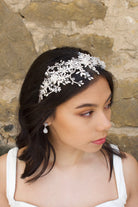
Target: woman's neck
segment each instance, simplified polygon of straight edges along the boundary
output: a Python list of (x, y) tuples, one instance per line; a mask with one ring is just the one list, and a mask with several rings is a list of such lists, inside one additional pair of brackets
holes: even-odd
[[(59, 167), (57, 168), (63, 168), (61, 169), (68, 168), (72, 168), (72, 167), (85, 163), (86, 165), (89, 161), (92, 162), (92, 160), (96, 160), (100, 155), (101, 158), (101, 153), (100, 151), (92, 153), (85, 152), (81, 150), (75, 149), (73, 148), (68, 146), (64, 146), (64, 147), (60, 145), (61, 146), (57, 145), (59, 146), (54, 146), (55, 151), (56, 155), (56, 159), (55, 166)], [(53, 159), (53, 155), (52, 155), (51, 159), (52, 161)]]

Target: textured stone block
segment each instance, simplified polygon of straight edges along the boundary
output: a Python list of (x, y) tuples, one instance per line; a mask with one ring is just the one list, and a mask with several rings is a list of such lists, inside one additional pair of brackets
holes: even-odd
[(49, 0), (51, 1), (47, 1), (39, 2), (41, 1), (33, 2), (28, 6), (21, 12), (24, 17), (29, 21), (34, 21), (38, 23), (40, 22), (42, 26), (52, 27), (57, 23), (67, 24), (68, 21), (74, 21), (80, 26), (81, 26), (93, 23), (93, 19), (104, 19), (106, 12), (107, 9), (105, 5), (100, 1), (84, 1), (83, 3), (78, 1), (73, 1), (67, 4), (65, 3), (57, 2), (53, 1)]
[(129, 7), (134, 7), (138, 6), (138, 1), (136, 0), (127, 0), (129, 5)]
[(134, 98), (130, 98), (132, 99), (121, 99), (117, 101), (114, 101), (114, 103), (112, 107), (112, 119), (113, 123), (117, 126), (137, 126), (138, 124), (138, 118), (137, 120), (138, 114), (138, 100)]
[(6, 145), (0, 145), (0, 156), (8, 152), (11, 147), (10, 147)]
[(138, 102), (138, 81), (136, 76), (135, 78), (131, 79), (119, 79), (115, 81), (115, 91), (113, 104), (112, 109), (112, 120), (116, 126), (137, 126), (138, 124), (138, 118), (137, 120), (138, 114), (138, 106), (137, 108)]
[(36, 55), (36, 54), (30, 33), (28, 32), (19, 15), (15, 14), (8, 8), (4, 2), (5, 1), (0, 1), (0, 28), (1, 26), (0, 33), (0, 64), (1, 62), (0, 71), (0, 78), (9, 78), (9, 79), (13, 78), (18, 79), (23, 78), (25, 73), (32, 62)]
[(54, 36), (52, 40), (53, 45), (57, 46), (55, 47), (60, 47), (65, 45), (70, 46), (72, 46), (81, 47), (81, 48), (89, 51), (96, 56), (97, 56), (101, 57), (105, 59), (112, 54), (113, 39), (108, 37), (100, 36), (94, 34), (86, 35), (76, 35), (68, 36), (61, 34)]
[(14, 100), (9, 103), (6, 103), (6, 101), (0, 100), (0, 122), (4, 121), (8, 122), (6, 121), (14, 121), (12, 120), (17, 118), (18, 110), (18, 105), (17, 100)]
[(24, 8), (25, 6), (29, 4), (31, 0), (20, 0), (22, 1), (16, 0), (4, 0), (13, 11), (17, 12)]
[(115, 98), (116, 100), (125, 99), (134, 98), (138, 98), (138, 78), (136, 76), (132, 79), (133, 78), (127, 79), (121, 79), (121, 80), (119, 79), (115, 81)]

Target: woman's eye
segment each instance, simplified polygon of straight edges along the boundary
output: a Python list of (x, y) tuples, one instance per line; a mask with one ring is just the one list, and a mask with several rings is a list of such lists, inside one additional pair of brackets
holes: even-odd
[(81, 116), (86, 117), (88, 117), (92, 115), (93, 111), (91, 111), (81, 114)]

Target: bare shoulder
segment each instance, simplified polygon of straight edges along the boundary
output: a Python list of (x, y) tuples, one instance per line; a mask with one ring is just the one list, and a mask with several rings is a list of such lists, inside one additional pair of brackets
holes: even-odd
[(6, 185), (6, 168), (7, 154), (0, 156), (0, 179), (1, 177), (0, 182), (0, 191), (2, 190), (1, 186), (2, 187), (1, 185), (5, 183)]
[(2, 156), (0, 156), (0, 206), (9, 207), (9, 206), (6, 196), (6, 168), (7, 154), (6, 154)]
[(124, 174), (126, 185), (128, 197), (128, 201), (126, 202), (129, 203), (125, 206), (131, 206), (129, 205), (136, 207), (134, 206), (138, 206), (138, 200), (137, 196), (138, 188), (138, 163), (136, 159), (131, 155), (127, 153), (125, 153), (127, 158), (123, 159), (123, 166)]
[(126, 176), (130, 179), (134, 179), (129, 176), (132, 175), (133, 175), (135, 179), (135, 175), (137, 178), (138, 174), (138, 163), (136, 159), (131, 155), (127, 153), (125, 153), (126, 157), (127, 158), (123, 159), (123, 164), (124, 172), (125, 176)]
[(138, 163), (136, 159), (135, 159), (133, 155), (130, 154), (125, 152), (126, 158), (127, 159), (123, 159), (123, 163), (126, 165), (132, 165), (134, 167), (138, 167)]

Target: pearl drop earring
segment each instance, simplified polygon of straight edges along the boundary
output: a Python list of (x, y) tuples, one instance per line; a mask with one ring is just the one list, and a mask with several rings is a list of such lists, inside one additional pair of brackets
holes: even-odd
[(43, 133), (46, 134), (48, 133), (48, 129), (47, 128), (48, 124), (46, 123), (44, 123), (44, 126)]

